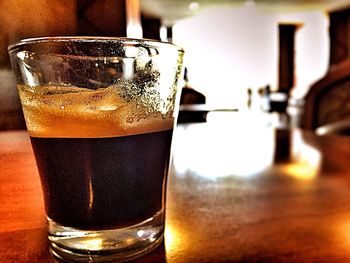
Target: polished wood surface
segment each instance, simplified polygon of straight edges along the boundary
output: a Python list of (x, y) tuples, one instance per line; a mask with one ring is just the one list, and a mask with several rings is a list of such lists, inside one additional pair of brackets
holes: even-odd
[[(164, 243), (151, 253), (135, 261), (138, 262), (318, 262), (350, 262), (350, 138), (338, 136), (316, 136), (310, 132), (298, 130), (278, 130), (258, 124), (235, 125), (212, 121), (207, 123), (179, 125), (174, 135), (174, 156), (168, 184), (166, 234)], [(49, 253), (41, 188), (28, 136), (24, 131), (0, 132), (0, 262), (55, 262)]]

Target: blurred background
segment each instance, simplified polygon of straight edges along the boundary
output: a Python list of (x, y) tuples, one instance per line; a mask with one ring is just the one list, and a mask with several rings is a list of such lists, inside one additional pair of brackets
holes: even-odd
[(332, 67), (347, 60), (350, 54), (350, 0), (291, 0), (285, 1), (269, 0), (82, 0), (9, 0), (0, 2), (0, 25), (2, 33), (0, 37), (0, 130), (13, 129), (21, 129), (25, 127), (19, 103), (13, 75), (11, 71), (6, 47), (23, 38), (43, 36), (73, 35), (142, 37), (171, 42), (184, 48), (186, 52), (185, 64), (187, 71), (185, 84), (205, 97), (205, 101), (198, 102), (206, 106), (206, 111), (213, 109), (242, 111), (255, 110), (295, 115), (294, 125), (299, 126), (302, 112), (303, 100), (312, 85), (324, 77)]

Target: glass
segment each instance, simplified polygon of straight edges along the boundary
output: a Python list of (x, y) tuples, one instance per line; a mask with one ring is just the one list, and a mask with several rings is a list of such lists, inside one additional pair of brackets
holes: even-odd
[(181, 79), (183, 50), (171, 44), (153, 41), (120, 38), (66, 37), (45, 38), (27, 39), (9, 47), (9, 52), (13, 70), (16, 74), (20, 99), (37, 164), (43, 190), (51, 252), (54, 256), (69, 261), (94, 262), (118, 260), (129, 260), (146, 253), (162, 242), (164, 229), (166, 183), (170, 158), (172, 134), (178, 109), (179, 95), (177, 82)]

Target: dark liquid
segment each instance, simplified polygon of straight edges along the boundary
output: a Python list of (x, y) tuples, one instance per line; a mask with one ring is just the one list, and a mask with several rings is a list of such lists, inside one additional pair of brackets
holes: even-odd
[(151, 217), (157, 212), (163, 209), (164, 200), (163, 195), (170, 153), (172, 130), (153, 133), (109, 138), (39, 138), (31, 137), (32, 143), (43, 187), (46, 211), (49, 218), (62, 225), (80, 229), (93, 230), (123, 227), (140, 222)]

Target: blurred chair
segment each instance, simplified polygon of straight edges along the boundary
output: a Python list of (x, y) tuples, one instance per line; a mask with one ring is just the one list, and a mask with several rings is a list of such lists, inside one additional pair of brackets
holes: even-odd
[(350, 59), (335, 65), (332, 65), (326, 75), (321, 79), (312, 85), (308, 93), (305, 98), (305, 103), (302, 123), (302, 127), (306, 129), (316, 130), (320, 133), (343, 133), (347, 130), (350, 130), (350, 119), (349, 121), (350, 113)]

